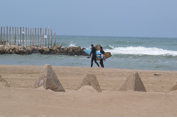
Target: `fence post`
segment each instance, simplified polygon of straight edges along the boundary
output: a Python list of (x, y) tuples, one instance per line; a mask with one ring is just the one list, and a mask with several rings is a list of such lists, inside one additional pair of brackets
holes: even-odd
[(7, 46), (8, 38), (8, 27), (6, 27), (6, 44)]
[(37, 29), (38, 33), (37, 31), (38, 41), (38, 48), (39, 46), (39, 28)]
[(41, 46), (41, 34), (42, 28), (40, 28), (40, 48)]
[(54, 47), (56, 44), (56, 33), (54, 33)]
[(1, 33), (2, 31), (1, 35), (2, 33), (1, 38), (2, 42), (1, 42), (3, 46), (3, 36), (4, 38), (3, 30), (4, 32), (4, 27), (1, 27)]
[(49, 27), (48, 29), (48, 49), (49, 47)]
[(25, 47), (27, 47), (27, 26), (25, 29)]
[(32, 27), (32, 46), (34, 46), (34, 34), (33, 36), (34, 32)]
[(24, 47), (24, 26), (23, 28), (23, 32), (22, 30), (23, 38), (23, 43), (22, 43)]
[(35, 47), (36, 45), (36, 27), (35, 29)]
[(0, 41), (2, 44), (2, 26), (1, 29), (1, 36)]
[(3, 45), (5, 45), (5, 27), (2, 29), (4, 29), (3, 32)]
[(16, 46), (16, 26), (15, 29), (15, 43), (14, 43)]
[(46, 27), (45, 29), (45, 48), (46, 46)]
[(18, 26), (17, 28), (17, 47), (18, 45)]
[(30, 47), (31, 45), (31, 27), (30, 29)]
[(52, 28), (51, 30), (51, 34), (50, 39), (51, 37), (51, 42), (50, 46), (52, 47)]
[(14, 44), (14, 40), (13, 35), (14, 27), (12, 27), (12, 46)]
[(21, 37), (21, 32), (22, 34), (21, 30), (21, 26), (20, 28), (20, 46), (22, 46)]
[(44, 29), (42, 29), (42, 47), (44, 47)]
[(9, 46), (11, 43), (11, 27), (9, 27)]
[(30, 44), (29, 37), (29, 27), (28, 29), (28, 46), (30, 46), (30, 45), (29, 42)]

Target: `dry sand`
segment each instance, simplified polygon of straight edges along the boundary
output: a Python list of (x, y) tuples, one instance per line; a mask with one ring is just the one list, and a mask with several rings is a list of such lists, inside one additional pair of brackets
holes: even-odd
[[(177, 72), (167, 71), (158, 71), (140, 70), (118, 69), (98, 68), (74, 67), (52, 66), (52, 67), (66, 92), (54, 92), (50, 90), (46, 90), (41, 87), (38, 89), (33, 88), (33, 86), (38, 77), (40, 72), (44, 66), (28, 66), (6, 65), (0, 65), (0, 75), (9, 83), (10, 87), (0, 87), (0, 116), (85, 116), (132, 116), (161, 116), (177, 116), (177, 92), (175, 91), (166, 94), (177, 80)], [(132, 72), (136, 71), (138, 72), (145, 87), (147, 92), (127, 91), (119, 91), (119, 89)], [(103, 92), (97, 92), (91, 87), (87, 86), (82, 88), (78, 91), (76, 91), (77, 87), (88, 73), (94, 73), (96, 76), (101, 88)], [(161, 74), (156, 76), (153, 74)]]

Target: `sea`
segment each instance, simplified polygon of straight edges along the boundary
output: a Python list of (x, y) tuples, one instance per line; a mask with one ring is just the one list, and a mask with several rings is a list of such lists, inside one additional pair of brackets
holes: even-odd
[[(105, 52), (111, 52), (112, 56), (104, 61), (105, 68), (128, 69), (154, 70), (175, 71), (177, 71), (177, 38), (160, 38), (126, 37), (116, 37), (94, 36), (63, 36), (57, 35), (56, 38), (56, 45), (61, 44), (62, 44), (62, 47), (79, 46), (82, 48), (90, 48), (92, 43), (93, 44), (95, 45), (100, 44)], [(53, 66), (61, 66), (84, 67), (90, 67), (91, 63), (91, 59), (88, 59), (87, 56), (80, 56), (74, 55), (76, 56), (58, 55), (47, 55), (35, 54), (27, 55), (7, 54), (2, 54), (4, 55), (0, 55), (0, 64), (7, 65), (39, 65), (50, 64)], [(93, 67), (97, 67), (97, 66), (94, 62)]]

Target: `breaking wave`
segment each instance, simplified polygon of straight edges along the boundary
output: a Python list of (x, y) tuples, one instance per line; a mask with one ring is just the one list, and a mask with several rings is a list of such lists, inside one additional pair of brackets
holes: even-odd
[(111, 54), (118, 54), (133, 55), (151, 55), (156, 56), (160, 55), (165, 56), (177, 56), (177, 51), (167, 50), (154, 47), (150, 47), (150, 48), (140, 46), (136, 47), (128, 46), (130, 47), (115, 47), (110, 45), (108, 46), (112, 49), (105, 49), (106, 52), (111, 52)]

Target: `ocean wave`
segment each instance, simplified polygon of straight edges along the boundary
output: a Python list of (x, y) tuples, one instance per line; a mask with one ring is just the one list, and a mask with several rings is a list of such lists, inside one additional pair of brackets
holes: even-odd
[(140, 46), (136, 47), (128, 46), (130, 47), (115, 47), (110, 45), (109, 47), (113, 48), (111, 49), (105, 49), (106, 52), (111, 52), (111, 54), (118, 54), (133, 55), (151, 55), (156, 56), (160, 55), (165, 56), (177, 56), (177, 51), (167, 50), (154, 47), (150, 47), (150, 48)]
[(70, 42), (69, 47), (77, 47), (76, 44), (72, 43), (71, 44)]

